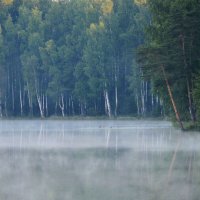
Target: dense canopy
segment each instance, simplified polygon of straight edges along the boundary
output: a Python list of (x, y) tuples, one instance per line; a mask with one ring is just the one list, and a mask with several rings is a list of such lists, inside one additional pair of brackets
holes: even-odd
[(148, 15), (145, 7), (140, 7), (131, 0), (103, 0), (99, 1), (93, 0), (54, 1), (42, 0), (18, 0), (9, 1), (1, 0), (0, 22), (1, 26), (0, 37), (0, 69), (1, 73), (0, 80), (0, 112), (1, 116), (38, 116), (45, 117), (53, 115), (106, 115), (110, 116), (115, 115), (147, 115), (153, 113), (153, 108), (158, 109), (153, 104), (160, 106), (159, 99), (156, 95), (152, 96), (150, 89), (150, 83), (141, 79), (139, 76), (140, 72), (135, 61), (135, 56), (136, 48), (144, 42), (144, 25), (148, 20)]

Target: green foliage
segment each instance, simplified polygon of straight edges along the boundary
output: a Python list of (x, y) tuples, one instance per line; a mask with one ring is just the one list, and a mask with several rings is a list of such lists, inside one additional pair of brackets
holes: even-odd
[[(135, 114), (141, 105), (137, 105), (136, 100), (141, 101), (146, 99), (142, 106), (151, 107), (149, 111), (154, 108), (150, 105), (151, 97), (150, 87), (145, 88), (135, 63), (135, 49), (144, 41), (144, 24), (148, 23), (148, 13), (146, 6), (138, 5), (132, 0), (75, 0), (71, 1), (29, 0), (11, 1), (9, 0), (1, 2), (0, 22), (1, 26), (0, 37), (0, 68), (1, 74), (6, 75), (1, 77), (0, 91), (2, 89), (3, 102), (0, 106), (4, 115), (40, 115), (41, 117), (58, 114), (79, 115), (103, 115), (108, 114), (109, 108), (111, 113), (120, 114)], [(137, 80), (133, 78), (137, 76)], [(144, 112), (148, 112), (147, 108)]]
[(144, 76), (151, 79), (153, 84), (153, 90), (159, 92), (163, 101), (165, 98), (165, 110), (169, 114), (172, 107), (170, 102), (170, 98), (166, 99), (167, 90), (161, 66), (165, 66), (164, 67), (168, 81), (174, 95), (174, 98), (182, 119), (187, 120), (191, 118), (194, 122), (196, 118), (196, 110), (194, 100), (192, 94), (193, 92), (195, 77), (199, 67), (199, 45), (200, 40), (199, 36), (200, 30), (200, 22), (199, 18), (200, 14), (200, 7), (198, 2), (194, 0), (186, 0), (182, 1), (178, 0), (148, 0), (148, 6), (151, 13), (151, 23), (148, 27), (146, 33), (146, 43), (138, 51), (138, 61), (142, 67), (144, 74)]

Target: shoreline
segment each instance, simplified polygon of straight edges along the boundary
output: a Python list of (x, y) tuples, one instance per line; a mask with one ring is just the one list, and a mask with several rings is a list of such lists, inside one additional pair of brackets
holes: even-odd
[[(95, 121), (103, 121), (101, 120), (110, 121), (153, 121), (151, 122), (158, 121), (162, 121), (171, 122), (173, 127), (177, 129), (180, 129), (177, 122), (167, 117), (142, 117), (128, 116), (124, 116), (110, 117), (110, 118), (106, 116), (68, 116), (64, 117), (60, 116), (51, 116), (49, 117), (42, 118), (40, 117), (4, 117), (0, 118), (0, 121), (21, 121), (23, 120), (32, 121), (36, 120), (41, 121), (83, 121), (90, 121), (88, 120)], [(198, 122), (194, 123), (189, 121), (183, 121), (183, 123), (185, 130), (182, 131), (185, 132), (200, 132), (200, 123)]]
[(137, 120), (141, 120), (158, 121), (172, 121), (168, 118), (158, 117), (144, 117), (126, 116), (109, 117), (105, 116), (68, 116), (64, 117), (58, 116), (51, 116), (49, 117), (42, 118), (40, 117), (4, 117), (0, 118), (0, 120), (34, 120), (56, 120), (60, 121), (80, 120), (109, 120), (123, 120), (133, 120), (133, 121)]

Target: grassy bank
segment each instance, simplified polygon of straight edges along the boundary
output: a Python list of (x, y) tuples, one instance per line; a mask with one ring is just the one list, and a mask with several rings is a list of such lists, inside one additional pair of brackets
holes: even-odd
[[(194, 132), (198, 131), (199, 133), (200, 129), (200, 122), (194, 122), (196, 123), (189, 121), (183, 121), (184, 132), (185, 131), (194, 131)], [(172, 120), (173, 126), (176, 128), (180, 128), (178, 123), (177, 122), (177, 121)]]

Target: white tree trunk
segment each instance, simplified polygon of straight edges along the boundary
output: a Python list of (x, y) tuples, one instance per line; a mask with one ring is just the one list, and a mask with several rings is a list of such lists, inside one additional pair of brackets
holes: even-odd
[(136, 98), (137, 112), (138, 117), (140, 115), (140, 111), (139, 102), (138, 94), (136, 94)]
[(23, 114), (23, 100), (22, 95), (21, 82), (20, 84), (20, 92), (19, 90), (20, 96), (20, 105), (21, 117)]
[(65, 109), (64, 96), (65, 95), (61, 94), (61, 97), (59, 101), (59, 106), (61, 110), (63, 118), (64, 116), (65, 118), (65, 112), (64, 111)]
[(148, 82), (146, 81), (145, 88), (145, 92), (146, 100), (146, 104), (148, 101)]
[(44, 113), (45, 116), (45, 95), (43, 93), (42, 98), (42, 109)]
[(152, 106), (152, 110), (154, 107), (154, 95), (152, 93), (152, 102), (151, 100)]
[(145, 111), (145, 100), (144, 87), (144, 83), (142, 80), (141, 87), (141, 94), (142, 108), (142, 114), (144, 117)]
[(109, 97), (107, 89), (105, 89), (104, 92), (105, 99), (107, 111), (109, 117), (111, 117), (112, 116), (110, 102)]
[(48, 96), (46, 94), (45, 100), (45, 104), (46, 112), (46, 116), (48, 116)]
[(12, 82), (12, 107), (13, 113), (15, 110), (15, 101), (14, 88), (14, 84)]
[(40, 113), (41, 118), (44, 118), (44, 112), (43, 107), (42, 100), (38, 93), (36, 95), (39, 107)]
[(5, 99), (4, 102), (5, 100), (4, 106), (5, 104), (5, 116), (8, 117), (7, 104), (7, 98), (5, 94)]
[(0, 117), (2, 118), (3, 117), (2, 106), (2, 94), (0, 90)]
[(104, 102), (105, 110), (105, 114), (108, 115), (108, 109), (106, 100), (105, 95), (105, 90), (104, 93)]
[(117, 116), (118, 112), (118, 75), (117, 77), (118, 73), (118, 64), (117, 66), (118, 61), (117, 63), (118, 60), (116, 58), (115, 63), (115, 67), (114, 65), (115, 71), (115, 116)]
[(34, 75), (35, 87), (35, 91), (38, 104), (40, 112), (41, 119), (42, 118), (46, 117), (44, 115), (44, 104), (43, 106), (44, 101), (43, 101), (44, 99), (42, 94), (41, 93), (40, 91), (39, 93), (40, 89), (39, 91), (40, 87), (37, 79), (35, 67), (34, 70)]
[(116, 76), (115, 87), (115, 116), (117, 116), (118, 108), (118, 93), (117, 82), (117, 78)]

